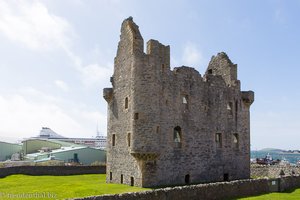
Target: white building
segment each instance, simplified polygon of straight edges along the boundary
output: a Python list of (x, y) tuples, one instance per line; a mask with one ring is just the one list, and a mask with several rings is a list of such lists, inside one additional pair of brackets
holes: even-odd
[(50, 140), (52, 139), (61, 141), (68, 142), (81, 145), (88, 146), (94, 148), (101, 149), (105, 149), (106, 147), (107, 137), (105, 136), (101, 136), (98, 131), (96, 138), (68, 138), (60, 135), (55, 132), (49, 128), (47, 127), (42, 127), (42, 129), (38, 137), (33, 137), (36, 138), (41, 138)]

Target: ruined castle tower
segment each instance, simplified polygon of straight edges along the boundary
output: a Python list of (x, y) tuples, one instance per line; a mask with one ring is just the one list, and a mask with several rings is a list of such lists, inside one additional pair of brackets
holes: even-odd
[(154, 39), (147, 42), (146, 53), (144, 53), (144, 42), (138, 27), (130, 17), (122, 22), (120, 40), (114, 63), (114, 73), (111, 78), (112, 88), (105, 88), (103, 94), (108, 104), (108, 135), (107, 158), (107, 183), (119, 183), (144, 187), (233, 180), (238, 179), (250, 178), (250, 116), (249, 109), (254, 100), (254, 93), (250, 91), (245, 92), (240, 90), (240, 82), (237, 78), (237, 65), (232, 63), (225, 53), (219, 53), (213, 56), (203, 77), (194, 69), (186, 66), (170, 69), (170, 47), (161, 44)]

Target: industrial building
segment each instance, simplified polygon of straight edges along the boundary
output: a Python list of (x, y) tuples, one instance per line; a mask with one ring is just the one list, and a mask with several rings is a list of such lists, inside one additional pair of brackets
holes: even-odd
[(13, 164), (14, 165), (20, 164), (20, 160), (24, 161), (35, 162), (42, 162), (50, 160), (57, 160), (66, 163), (89, 165), (93, 163), (106, 163), (106, 151), (104, 150), (106, 145), (106, 136), (100, 136), (98, 133), (96, 138), (68, 138), (60, 135), (56, 133), (49, 128), (43, 127), (38, 137), (33, 137), (23, 140), (21, 144), (16, 144), (5, 142), (0, 142), (0, 161), (13, 160), (18, 162)]
[(86, 146), (70, 143), (52, 139), (53, 140), (45, 139), (38, 139), (36, 138), (34, 139), (23, 140), (23, 151), (25, 155), (25, 159), (30, 161), (37, 162), (41, 162), (49, 160), (58, 160), (63, 161), (66, 163), (80, 163), (85, 165), (89, 165), (96, 162), (101, 163), (106, 163), (106, 151), (99, 149), (93, 148)]
[(106, 159), (106, 153), (104, 150), (81, 146), (81, 147), (77, 146), (77, 147), (72, 146), (70, 147), (62, 147), (62, 148), (50, 151), (41, 152), (29, 154), (26, 155), (26, 159), (35, 162), (41, 162), (49, 160), (58, 160), (63, 161), (66, 163), (79, 163), (85, 165), (89, 165), (96, 162), (99, 163), (105, 163)]
[(12, 155), (16, 153), (20, 153), (22, 150), (22, 145), (18, 144), (11, 143), (5, 142), (0, 141), (0, 161), (10, 160)]

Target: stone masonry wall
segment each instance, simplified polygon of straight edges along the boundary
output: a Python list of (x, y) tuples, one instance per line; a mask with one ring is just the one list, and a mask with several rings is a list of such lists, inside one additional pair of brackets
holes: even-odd
[(114, 73), (111, 78), (112, 88), (105, 88), (103, 94), (108, 104), (108, 129), (107, 166), (107, 182), (125, 184), (146, 187), (169, 185), (177, 185), (228, 180), (246, 179), (250, 177), (250, 106), (254, 100), (254, 93), (250, 91), (240, 91), (240, 82), (237, 78), (237, 65), (232, 63), (226, 54), (222, 52), (212, 57), (206, 72), (203, 76), (193, 68), (184, 66), (170, 69), (170, 47), (162, 44), (155, 40), (148, 40), (146, 52), (144, 54), (144, 42), (137, 26), (130, 17), (122, 22), (120, 39), (116, 56), (114, 62)]
[(227, 182), (223, 182), (207, 184), (203, 184), (187, 186), (181, 186), (170, 188), (157, 189), (150, 191), (141, 192), (110, 195), (96, 196), (83, 198), (79, 198), (76, 200), (181, 200), (185, 199), (192, 200), (197, 200), (201, 199), (210, 200), (216, 200), (233, 199), (250, 196), (254, 196), (271, 192), (284, 191), (300, 187), (300, 176), (288, 176), (275, 179), (252, 179)]
[(105, 174), (106, 172), (106, 167), (104, 166), (17, 166), (19, 167), (14, 167), (0, 168), (0, 178), (2, 178), (11, 175), (17, 174), (34, 175), (50, 175), (59, 176), (70, 175), (91, 174)]

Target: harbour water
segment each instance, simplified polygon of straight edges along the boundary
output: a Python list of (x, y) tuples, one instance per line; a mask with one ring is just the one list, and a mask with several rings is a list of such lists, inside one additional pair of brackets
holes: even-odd
[(296, 164), (299, 159), (300, 161), (300, 153), (287, 153), (268, 151), (251, 151), (251, 158), (263, 158), (269, 153), (275, 161), (277, 159), (283, 160), (281, 159), (285, 159), (291, 163)]

